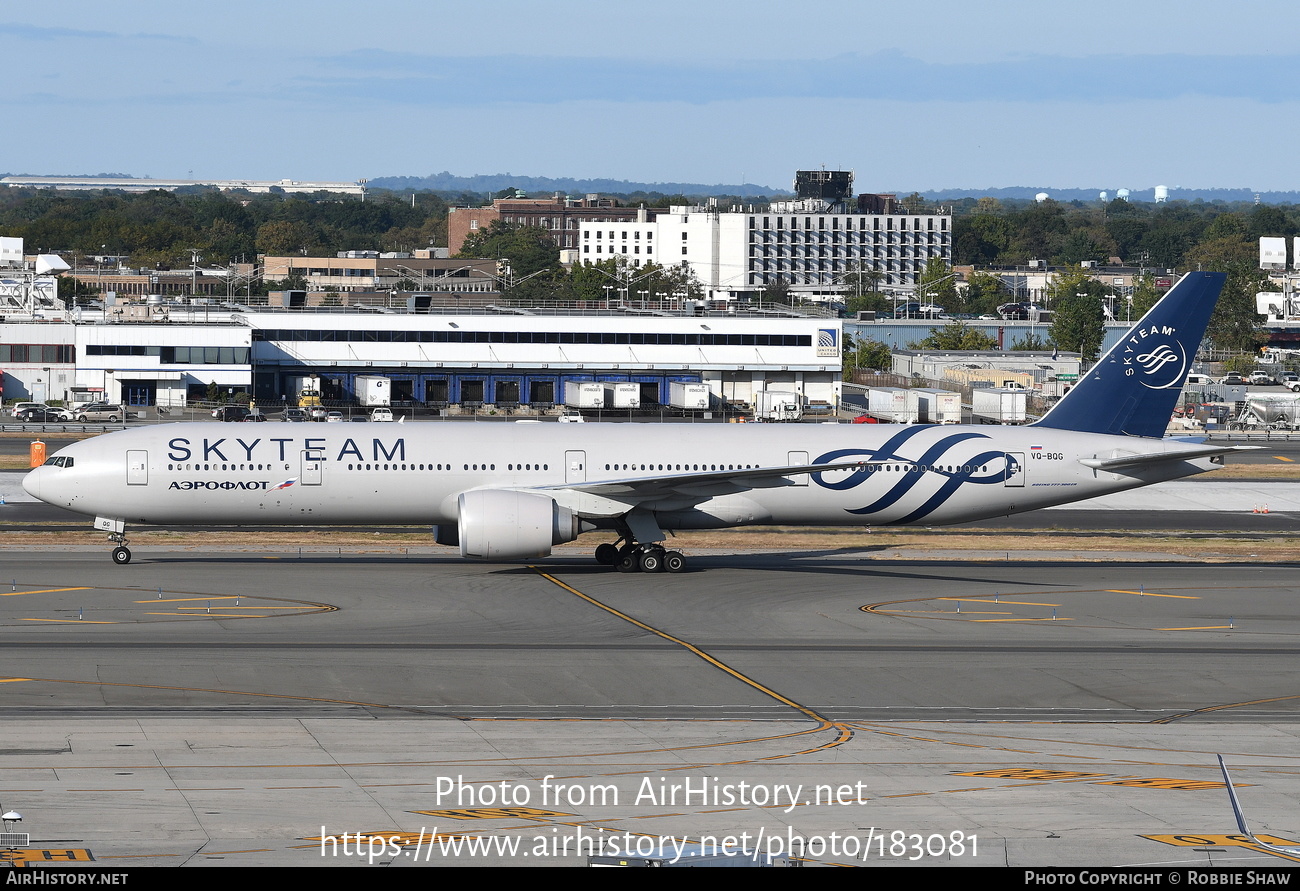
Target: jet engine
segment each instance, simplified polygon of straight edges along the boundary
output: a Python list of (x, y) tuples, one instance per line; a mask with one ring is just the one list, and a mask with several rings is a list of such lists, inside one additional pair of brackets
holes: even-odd
[(461, 557), (506, 562), (544, 557), (550, 554), (552, 545), (574, 540), (582, 530), (577, 516), (545, 495), (524, 491), (485, 489), (462, 493), (458, 500), (458, 522)]

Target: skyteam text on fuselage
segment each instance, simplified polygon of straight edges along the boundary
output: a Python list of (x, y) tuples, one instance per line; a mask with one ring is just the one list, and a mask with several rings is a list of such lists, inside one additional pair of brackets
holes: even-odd
[(1189, 273), (1039, 421), (1027, 427), (846, 425), (498, 424), (436, 423), (389, 426), (359, 434), (351, 424), (304, 432), (304, 425), (267, 423), (237, 435), (225, 423), (170, 424), (113, 433), (67, 446), (26, 476), (23, 487), (40, 500), (85, 514), (115, 542), (114, 562), (128, 564), (127, 524), (352, 525), (357, 524), (432, 525), (437, 542), (458, 545), (464, 557), (507, 562), (535, 559), (588, 530), (609, 530), (618, 540), (596, 548), (596, 559), (624, 571), (681, 571), (685, 558), (663, 546), (667, 531), (757, 525), (944, 525), (1024, 512), (1205, 472), (1219, 466), (1231, 448), (1161, 438), (1224, 282), (1222, 274)]

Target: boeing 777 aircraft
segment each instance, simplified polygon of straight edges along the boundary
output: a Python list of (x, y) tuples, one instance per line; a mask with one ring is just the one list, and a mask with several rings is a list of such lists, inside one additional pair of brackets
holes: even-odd
[(95, 528), (109, 533), (115, 563), (128, 564), (127, 524), (237, 525), (430, 524), (439, 543), (459, 546), (462, 556), (493, 561), (535, 560), (587, 530), (609, 530), (618, 540), (598, 546), (595, 559), (625, 572), (684, 569), (684, 556), (664, 547), (666, 531), (756, 525), (943, 525), (1019, 513), (1214, 470), (1232, 448), (1161, 438), (1218, 297), (1225, 276), (1198, 272), (1186, 275), (1044, 418), (1031, 426), (638, 424), (434, 423), (383, 426), (264, 424), (246, 430), (219, 423), (171, 424), (112, 433), (67, 446), (26, 476), (23, 487), (40, 500), (93, 517)]

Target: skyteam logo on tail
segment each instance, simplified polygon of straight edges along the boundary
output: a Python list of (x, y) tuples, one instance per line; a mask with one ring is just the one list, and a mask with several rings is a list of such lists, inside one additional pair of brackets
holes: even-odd
[(1182, 344), (1177, 338), (1177, 330), (1174, 326), (1155, 325), (1145, 328), (1135, 328), (1126, 339), (1122, 356), (1126, 376), (1136, 376), (1136, 382), (1147, 388), (1160, 390), (1182, 385), (1187, 369), (1187, 356)]

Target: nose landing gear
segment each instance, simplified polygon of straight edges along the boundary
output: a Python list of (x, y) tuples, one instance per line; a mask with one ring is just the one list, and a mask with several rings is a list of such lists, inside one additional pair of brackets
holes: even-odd
[(109, 539), (119, 545), (112, 550), (112, 560), (117, 565), (126, 565), (130, 563), (131, 559), (131, 553), (127, 546), (127, 539), (124, 533), (111, 533)]

